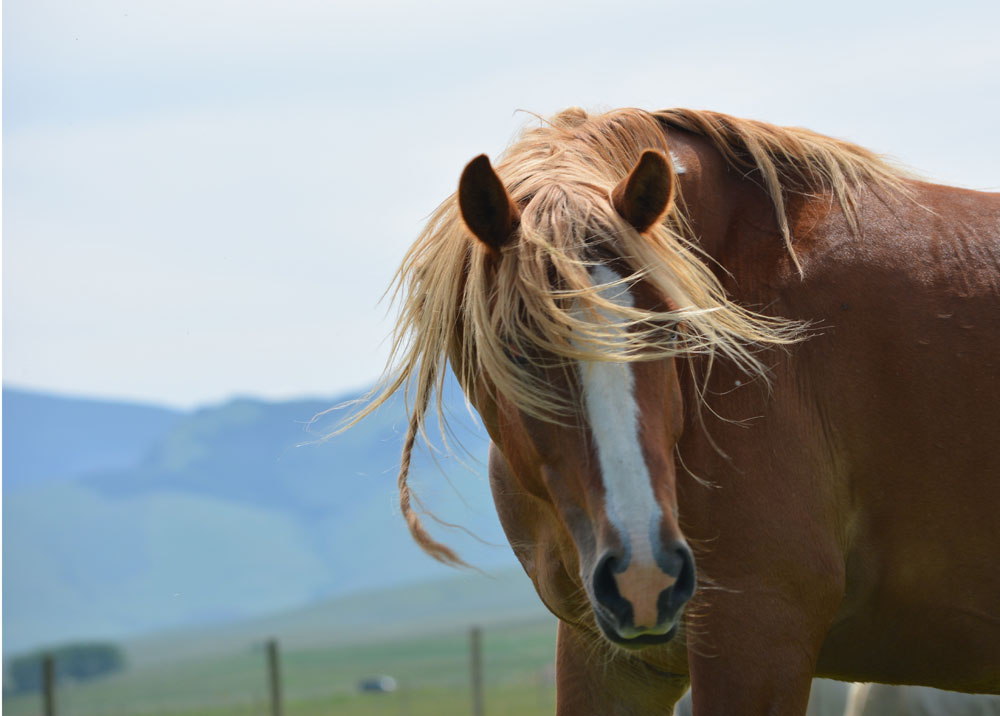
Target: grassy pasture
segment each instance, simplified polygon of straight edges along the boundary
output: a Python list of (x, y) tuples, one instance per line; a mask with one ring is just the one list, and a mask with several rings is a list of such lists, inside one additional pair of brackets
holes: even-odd
[[(281, 661), (286, 716), (313, 716), (339, 714), (366, 716), (441, 716), (471, 714), (470, 670), (467, 632), (463, 630), (393, 640), (385, 639), (338, 645), (283, 650)], [(61, 685), (57, 696), (57, 714), (66, 716), (269, 716), (264, 649), (258, 644), (225, 655), (140, 666), (96, 682)], [(535, 621), (483, 629), (483, 654), (486, 714), (552, 714), (555, 700), (550, 667), (554, 659), (555, 620)], [(3, 712), (9, 716), (35, 716), (42, 711), (38, 695), (4, 697)], [(394, 694), (358, 693), (357, 681), (365, 676), (391, 674), (401, 686)]]

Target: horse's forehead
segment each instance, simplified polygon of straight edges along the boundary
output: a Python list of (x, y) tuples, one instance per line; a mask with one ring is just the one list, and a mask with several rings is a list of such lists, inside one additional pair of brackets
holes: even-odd
[(596, 286), (605, 286), (600, 292), (603, 297), (610, 301), (619, 305), (628, 306), (633, 305), (633, 300), (629, 286), (619, 283), (624, 276), (613, 268), (605, 264), (598, 264), (589, 269), (592, 283)]

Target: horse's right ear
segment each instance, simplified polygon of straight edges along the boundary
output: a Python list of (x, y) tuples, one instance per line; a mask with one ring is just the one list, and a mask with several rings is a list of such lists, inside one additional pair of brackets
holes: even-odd
[(459, 183), (458, 198), (462, 217), (469, 230), (480, 240), (496, 252), (513, 239), (519, 221), (519, 211), (492, 167), (487, 156), (483, 154), (475, 158), (465, 167)]
[(674, 197), (675, 188), (670, 165), (664, 154), (659, 151), (650, 149), (643, 152), (640, 158), (627, 177), (618, 184), (611, 194), (612, 203), (617, 212), (640, 233), (644, 233), (660, 220), (669, 208)]

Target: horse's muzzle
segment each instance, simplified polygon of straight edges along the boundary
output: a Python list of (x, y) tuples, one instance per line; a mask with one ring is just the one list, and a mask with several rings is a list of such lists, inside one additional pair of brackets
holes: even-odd
[(680, 539), (663, 548), (655, 561), (643, 562), (635, 560), (626, 563), (616, 551), (606, 551), (598, 561), (593, 573), (591, 582), (595, 613), (598, 624), (609, 639), (622, 646), (638, 648), (667, 642), (676, 634), (678, 616), (695, 591), (696, 584), (694, 559), (687, 544)]

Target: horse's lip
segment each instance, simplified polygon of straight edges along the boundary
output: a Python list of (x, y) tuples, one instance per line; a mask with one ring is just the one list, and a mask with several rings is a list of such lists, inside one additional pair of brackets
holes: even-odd
[(672, 640), (677, 633), (678, 625), (674, 623), (669, 630), (661, 634), (642, 634), (629, 638), (621, 637), (598, 612), (596, 621), (604, 634), (608, 639), (617, 645), (630, 650), (640, 650), (645, 648), (664, 644)]

